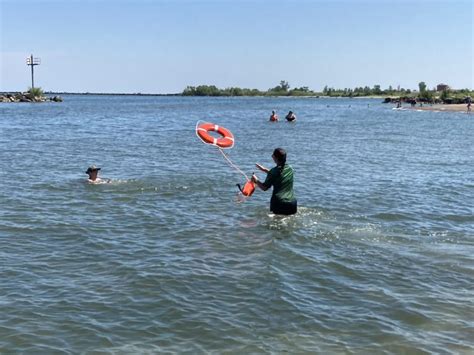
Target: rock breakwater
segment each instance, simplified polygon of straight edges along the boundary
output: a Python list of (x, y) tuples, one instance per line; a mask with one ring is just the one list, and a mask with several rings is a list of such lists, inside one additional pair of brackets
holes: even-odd
[(61, 102), (64, 100), (59, 96), (53, 96), (49, 97), (43, 96), (35, 96), (34, 94), (27, 92), (21, 93), (20, 91), (15, 93), (0, 93), (0, 103), (11, 103), (28, 102), (32, 103), (45, 102)]

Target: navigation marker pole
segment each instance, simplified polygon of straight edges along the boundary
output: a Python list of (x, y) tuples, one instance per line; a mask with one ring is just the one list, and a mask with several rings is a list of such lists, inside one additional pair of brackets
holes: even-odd
[(31, 53), (31, 56), (26, 59), (26, 64), (30, 66), (31, 66), (31, 75), (32, 85), (32, 89), (34, 89), (34, 66), (36, 65), (40, 65), (41, 63), (41, 59), (36, 57), (34, 58), (32, 54)]

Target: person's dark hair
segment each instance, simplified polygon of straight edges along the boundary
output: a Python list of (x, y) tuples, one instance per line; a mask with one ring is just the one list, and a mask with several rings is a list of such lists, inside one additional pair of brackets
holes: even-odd
[(277, 161), (277, 164), (279, 168), (280, 172), (283, 171), (284, 166), (286, 162), (286, 151), (282, 148), (276, 148), (273, 153), (273, 155)]

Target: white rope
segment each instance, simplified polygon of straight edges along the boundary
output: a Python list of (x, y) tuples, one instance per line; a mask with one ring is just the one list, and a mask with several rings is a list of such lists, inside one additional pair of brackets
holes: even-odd
[[(248, 182), (250, 180), (246, 174), (236, 165), (232, 162), (228, 156), (224, 153), (223, 148), (220, 147), (216, 145), (217, 140), (215, 137), (212, 145), (216, 146), (218, 149), (222, 154), (231, 167), (232, 167), (244, 176)], [(196, 125), (195, 132), (198, 138), (204, 143), (208, 144), (208, 142), (206, 142), (199, 136), (198, 132), (198, 128), (200, 124), (207, 123), (207, 122), (200, 120), (196, 123)], [(233, 141), (234, 143), (234, 139), (230, 137), (225, 137), (228, 139)], [(215, 129), (217, 132), (218, 125), (215, 125)], [(228, 149), (232, 147), (233, 146), (226, 148), (224, 149)]]
[(230, 160), (221, 148), (219, 148), (219, 150), (222, 154), (231, 167), (232, 167), (240, 173), (245, 177), (247, 181), (250, 180), (246, 174), (236, 165)]

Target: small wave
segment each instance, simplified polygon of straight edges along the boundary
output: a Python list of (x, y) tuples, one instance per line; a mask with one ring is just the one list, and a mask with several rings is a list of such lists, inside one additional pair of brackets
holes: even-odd
[(406, 214), (400, 213), (379, 213), (374, 215), (371, 217), (385, 221), (396, 221), (415, 220)]
[(333, 219), (329, 213), (323, 209), (304, 207), (298, 207), (298, 212), (293, 215), (277, 215), (267, 212), (260, 212), (259, 215), (261, 221), (260, 224), (267, 229), (273, 231), (278, 231), (286, 235), (302, 234), (306, 235), (313, 230), (316, 233), (309, 233), (310, 235), (319, 234), (324, 227), (319, 225)]
[(103, 178), (105, 179), (100, 178), (102, 179), (94, 181), (87, 180), (86, 182), (91, 185), (99, 185), (108, 184), (112, 183), (112, 180)]
[(474, 215), (447, 215), (444, 217), (448, 220), (461, 223), (470, 223), (474, 222)]

